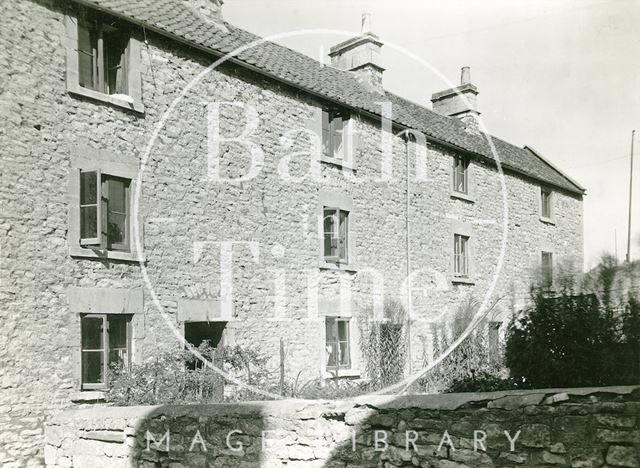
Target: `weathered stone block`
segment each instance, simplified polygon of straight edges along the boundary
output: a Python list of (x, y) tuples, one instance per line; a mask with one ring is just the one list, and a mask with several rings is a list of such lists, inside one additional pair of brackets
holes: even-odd
[(526, 424), (520, 427), (520, 435), (516, 442), (526, 447), (533, 447), (540, 448), (549, 446), (550, 442), (551, 432), (549, 425), (539, 424)]
[(632, 446), (625, 446), (613, 445), (609, 447), (606, 456), (606, 461), (610, 466), (627, 467), (636, 467), (640, 466), (640, 459), (638, 456), (638, 452), (636, 448)]

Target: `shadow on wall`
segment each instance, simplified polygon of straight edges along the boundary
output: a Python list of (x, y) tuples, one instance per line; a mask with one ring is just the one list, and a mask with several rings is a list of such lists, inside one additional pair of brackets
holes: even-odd
[(524, 390), (502, 392), (399, 396), (367, 396), (348, 401), (314, 401), (294, 400), (233, 404), (113, 408), (106, 407), (71, 411), (56, 416), (47, 427), (45, 455), (48, 466), (101, 467), (294, 467), (375, 467), (379, 466), (445, 468), (562, 465), (640, 467), (640, 386), (575, 389)]

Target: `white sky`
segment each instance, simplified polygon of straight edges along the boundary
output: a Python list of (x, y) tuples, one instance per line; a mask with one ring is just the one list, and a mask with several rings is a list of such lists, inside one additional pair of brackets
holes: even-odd
[[(588, 189), (584, 204), (585, 267), (593, 266), (602, 252), (615, 252), (614, 234), (617, 230), (618, 258), (624, 259), (626, 248), (630, 139), (631, 129), (637, 129), (634, 177), (634, 209), (632, 225), (632, 259), (640, 258), (640, 18), (640, 0), (493, 0), (480, 2), (471, 0), (436, 1), (420, 0), (226, 0), (223, 9), (225, 20), (261, 36), (306, 29), (329, 29), (359, 32), (361, 12), (371, 12), (373, 31), (386, 41), (402, 47), (428, 62), (457, 85), (461, 66), (471, 65), (472, 82), (479, 87), (479, 107), (485, 124), (491, 133), (519, 146), (527, 143)], [(429, 107), (431, 93), (450, 87), (441, 78), (406, 55), (386, 47), (383, 52), (386, 68), (384, 75), (384, 88)], [(276, 41), (316, 58), (347, 36), (315, 34)]]

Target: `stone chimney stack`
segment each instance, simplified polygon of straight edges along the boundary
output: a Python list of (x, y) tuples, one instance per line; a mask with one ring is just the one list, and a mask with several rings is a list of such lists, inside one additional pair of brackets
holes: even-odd
[(384, 69), (381, 59), (381, 49), (383, 44), (379, 41), (379, 37), (371, 32), (371, 15), (365, 12), (362, 16), (360, 36), (345, 41), (335, 46), (330, 49), (331, 65), (336, 68), (353, 72), (359, 81), (372, 91), (384, 93), (382, 77)]
[(466, 66), (461, 69), (461, 77), (460, 86), (432, 94), (431, 102), (434, 111), (438, 113), (452, 117), (456, 117), (465, 122), (467, 131), (474, 133), (479, 133), (479, 127), (478, 120), (480, 113), (477, 109), (477, 101), (478, 89), (471, 82), (470, 71), (470, 67)]
[(225, 0), (185, 0), (188, 6), (206, 20), (225, 30), (224, 21), (222, 14), (222, 5)]

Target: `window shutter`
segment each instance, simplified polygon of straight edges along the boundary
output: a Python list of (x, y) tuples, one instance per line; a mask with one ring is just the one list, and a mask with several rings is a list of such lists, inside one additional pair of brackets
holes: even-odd
[(79, 170), (80, 192), (79, 223), (80, 221), (80, 245), (100, 245), (102, 237), (102, 213), (101, 174), (100, 170), (86, 171)]

